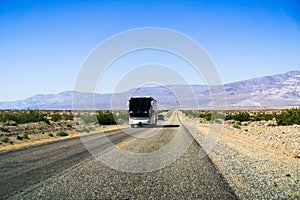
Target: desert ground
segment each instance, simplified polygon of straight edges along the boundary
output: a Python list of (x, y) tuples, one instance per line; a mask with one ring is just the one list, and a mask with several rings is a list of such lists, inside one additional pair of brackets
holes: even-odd
[[(198, 132), (191, 132), (196, 140), (205, 151), (224, 176), (237, 195), (241, 199), (248, 199), (254, 197), (260, 199), (283, 199), (287, 198), (298, 199), (300, 196), (300, 139), (300, 125), (296, 124), (290, 125), (278, 125), (275, 118), (269, 120), (249, 121), (238, 122), (234, 120), (228, 120), (220, 124), (211, 123), (205, 119), (189, 115), (187, 116), (181, 116), (192, 125), (197, 124)], [(244, 110), (237, 109), (229, 112), (239, 113), (246, 112), (253, 116), (254, 113), (280, 113), (285, 110), (279, 109), (258, 109)], [(206, 145), (209, 140), (215, 141), (210, 145)]]

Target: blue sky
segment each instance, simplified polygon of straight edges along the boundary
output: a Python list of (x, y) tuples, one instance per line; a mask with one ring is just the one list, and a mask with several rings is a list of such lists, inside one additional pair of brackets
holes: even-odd
[[(120, 32), (135, 28), (148, 27), (159, 27), (172, 29), (187, 35), (199, 43), (207, 52), (214, 62), (224, 83), (232, 82), (250, 78), (286, 72), (292, 70), (300, 70), (300, 3), (296, 1), (201, 1), (44, 1), (36, 0), (12, 1), (0, 0), (0, 65), (1, 69), (0, 78), (0, 101), (7, 101), (26, 98), (38, 93), (57, 93), (62, 91), (74, 89), (74, 85), (81, 66), (91, 51), (100, 43), (106, 39)], [(106, 83), (105, 86), (98, 88), (100, 92), (110, 92), (113, 87)], [(107, 74), (107, 80), (117, 78)], [(197, 82), (191, 75), (191, 82)]]

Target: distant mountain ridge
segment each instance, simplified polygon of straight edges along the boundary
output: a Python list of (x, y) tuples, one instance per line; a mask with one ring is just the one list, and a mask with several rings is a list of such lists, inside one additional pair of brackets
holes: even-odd
[[(154, 97), (159, 103), (159, 108), (164, 109), (171, 109), (182, 108), (182, 104), (186, 108), (211, 108), (211, 101), (210, 92), (207, 86), (203, 85), (194, 85), (190, 86), (184, 85), (172, 85), (170, 86), (160, 86), (137, 88), (131, 90), (123, 93), (111, 94), (93, 94), (95, 97), (95, 103), (92, 107), (86, 103), (90, 101), (91, 94), (87, 94), (71, 91), (67, 91), (56, 94), (38, 94), (26, 99), (8, 102), (0, 102), (0, 109), (73, 109), (73, 97), (80, 97), (82, 104), (78, 106), (83, 109), (126, 109), (126, 102), (129, 97), (133, 95), (149, 95)], [(286, 73), (250, 79), (226, 84), (219, 88), (224, 88), (226, 99), (226, 107), (265, 107), (288, 106), (300, 106), (300, 71), (291, 71)], [(195, 98), (184, 93), (192, 87), (197, 102), (195, 104)], [(184, 98), (177, 99), (178, 90)]]
[(283, 74), (279, 74), (271, 76), (266, 76), (233, 83), (226, 84), (225, 88), (227, 95), (227, 101), (228, 105), (238, 107), (257, 106), (261, 107), (284, 106), (300, 106), (300, 71), (291, 71)]

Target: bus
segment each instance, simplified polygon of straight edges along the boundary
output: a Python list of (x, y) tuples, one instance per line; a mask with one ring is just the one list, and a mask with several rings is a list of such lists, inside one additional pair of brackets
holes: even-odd
[(135, 97), (131, 97), (128, 101), (129, 122), (132, 128), (136, 126), (150, 125), (155, 126), (157, 123), (157, 101), (153, 98), (150, 96), (133, 96)]

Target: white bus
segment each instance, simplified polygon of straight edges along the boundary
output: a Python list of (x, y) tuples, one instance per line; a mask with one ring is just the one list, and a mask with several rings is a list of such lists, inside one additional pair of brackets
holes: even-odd
[(149, 96), (134, 96), (136, 97), (132, 97), (128, 100), (129, 116), (129, 123), (133, 128), (136, 124), (137, 126), (150, 125), (156, 125), (157, 123), (157, 101), (153, 98)]

